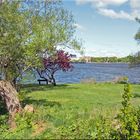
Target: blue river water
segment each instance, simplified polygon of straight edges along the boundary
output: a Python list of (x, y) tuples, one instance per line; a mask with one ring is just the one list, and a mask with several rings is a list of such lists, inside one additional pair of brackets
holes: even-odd
[[(129, 78), (129, 82), (134, 83), (140, 83), (140, 67), (136, 67), (130, 68), (128, 64), (120, 63), (74, 63), (74, 68), (72, 71), (66, 72), (59, 71), (55, 74), (56, 82), (59, 83), (78, 83), (85, 79), (94, 79), (98, 82), (110, 81), (116, 78), (117, 77), (122, 76), (126, 76)], [(24, 83), (38, 83), (37, 80), (39, 77), (36, 73), (35, 76), (31, 76), (28, 78), (29, 76), (24, 76), (27, 77), (23, 79)]]

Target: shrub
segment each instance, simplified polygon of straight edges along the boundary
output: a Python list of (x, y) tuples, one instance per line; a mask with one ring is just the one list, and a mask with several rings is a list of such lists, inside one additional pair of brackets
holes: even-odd
[(115, 80), (114, 78), (112, 82), (115, 83), (121, 84), (125, 84), (128, 83), (128, 77), (124, 76), (118, 76), (120, 77), (116, 77)]
[(139, 136), (138, 129), (138, 122), (137, 113), (135, 109), (136, 108), (133, 108), (130, 102), (130, 100), (132, 96), (131, 92), (130, 91), (131, 89), (129, 84), (126, 84), (124, 87), (124, 92), (122, 96), (123, 100), (122, 103), (122, 107), (119, 114), (118, 113), (117, 119), (120, 126), (116, 131), (115, 129), (115, 132), (112, 131), (114, 136), (116, 136), (116, 138), (123, 139), (136, 139), (140, 138)]

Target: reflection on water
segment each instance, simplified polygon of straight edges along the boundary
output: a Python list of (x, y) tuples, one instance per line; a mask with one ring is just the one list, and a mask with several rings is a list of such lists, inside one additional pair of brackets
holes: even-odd
[[(140, 67), (131, 68), (130, 69), (128, 64), (124, 64), (106, 63), (76, 63), (78, 64), (74, 64), (74, 68), (73, 71), (69, 72), (64, 72), (58, 71), (55, 75), (57, 83), (78, 83), (83, 79), (93, 78), (100, 82), (101, 81), (108, 81), (112, 80), (117, 77), (120, 76), (126, 76), (128, 77), (130, 82), (133, 83), (140, 83)], [(33, 77), (27, 80), (26, 79), (26, 83), (37, 83), (37, 80), (32, 76)], [(37, 74), (36, 77), (38, 77)], [(24, 81), (25, 83), (25, 80)]]

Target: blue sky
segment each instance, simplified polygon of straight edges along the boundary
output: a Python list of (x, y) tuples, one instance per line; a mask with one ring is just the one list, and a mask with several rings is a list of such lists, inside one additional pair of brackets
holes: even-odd
[(115, 56), (119, 57), (126, 56), (140, 50), (140, 46), (138, 46), (136, 41), (134, 40), (134, 36), (137, 31), (138, 31), (139, 25), (135, 20), (135, 17), (139, 17), (140, 15), (140, 0), (63, 0), (64, 7), (73, 13), (76, 22), (75, 25), (77, 28), (76, 34), (77, 38), (81, 38), (83, 41), (83, 46), (85, 49), (85, 55), (88, 56)]

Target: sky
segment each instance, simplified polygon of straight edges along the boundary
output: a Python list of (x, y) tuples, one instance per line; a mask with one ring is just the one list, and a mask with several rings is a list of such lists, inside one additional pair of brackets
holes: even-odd
[(88, 56), (98, 57), (105, 56), (112, 56), (123, 57), (136, 52), (140, 50), (140, 46), (139, 46), (134, 38), (134, 36), (138, 30), (140, 26), (135, 20), (135, 17), (140, 17), (140, 0), (63, 0), (63, 4), (65, 8), (72, 12), (73, 16), (74, 15), (76, 31), (76, 37), (80, 39), (82, 39), (83, 45), (85, 51), (85, 55)]

